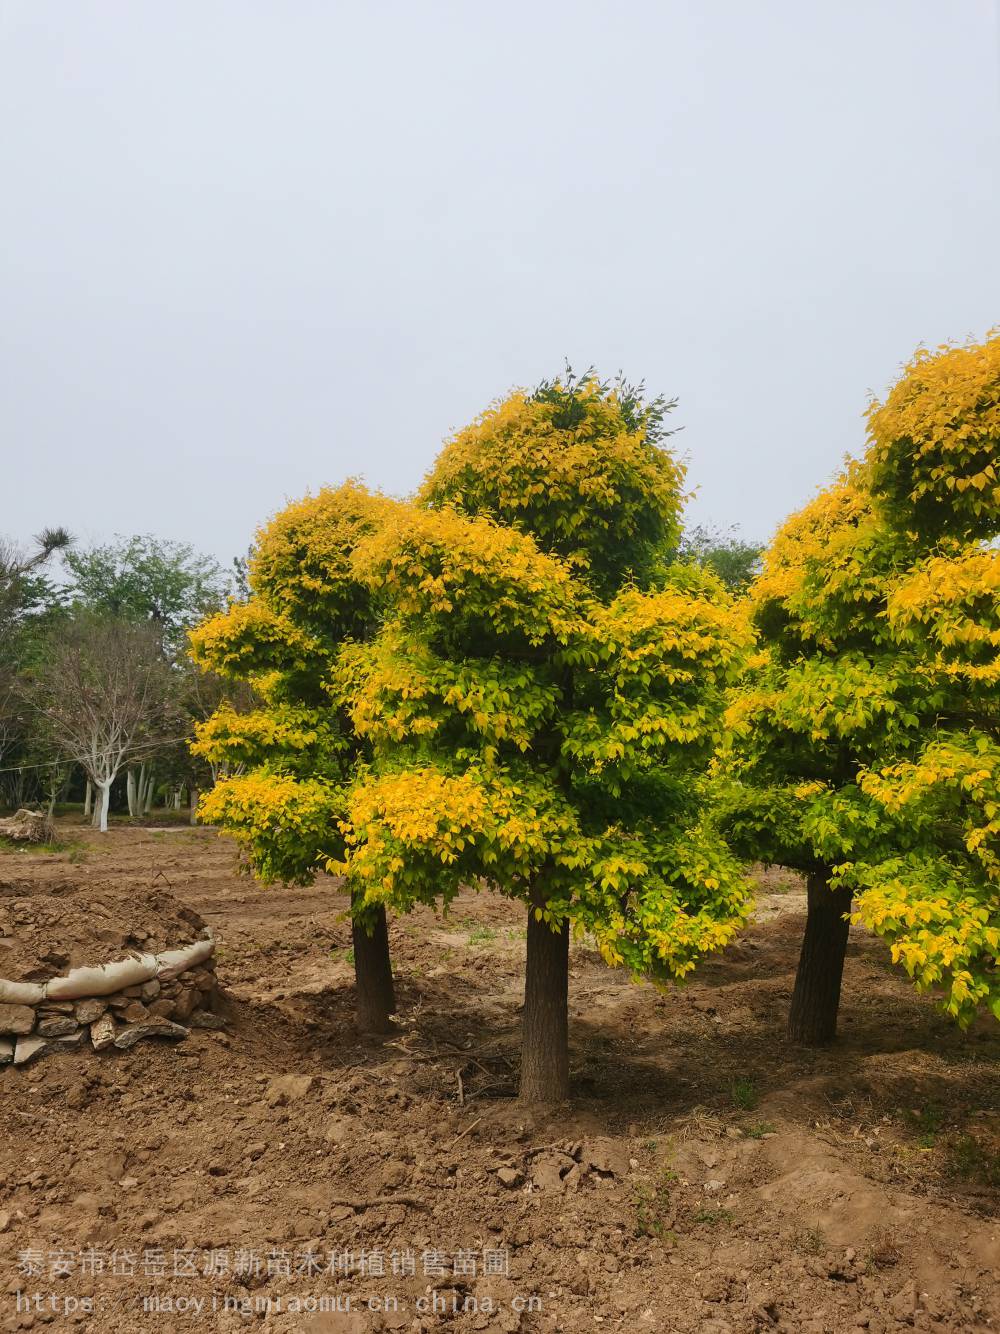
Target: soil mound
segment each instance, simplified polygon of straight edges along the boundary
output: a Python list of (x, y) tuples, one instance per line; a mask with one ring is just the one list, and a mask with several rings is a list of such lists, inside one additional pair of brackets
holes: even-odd
[(166, 890), (113, 884), (89, 879), (86, 883), (69, 880), (34, 885), (28, 880), (0, 880), (0, 977), (13, 981), (41, 981), (81, 965), (98, 965), (141, 953), (157, 953), (192, 943), (204, 933), (205, 922), (194, 911), (177, 903)]

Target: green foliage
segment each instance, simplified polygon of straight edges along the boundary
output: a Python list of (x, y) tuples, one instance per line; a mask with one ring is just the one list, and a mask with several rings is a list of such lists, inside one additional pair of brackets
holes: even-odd
[(666, 1167), (653, 1181), (639, 1183), (634, 1189), (634, 1203), (636, 1216), (635, 1237), (647, 1237), (659, 1240), (673, 1240), (673, 1234), (670, 1230), (677, 1209), (673, 1201), (673, 1188), (677, 1181), (677, 1173)]
[(764, 548), (762, 544), (747, 542), (739, 538), (734, 527), (724, 531), (711, 526), (698, 525), (684, 531), (675, 558), (682, 563), (691, 562), (712, 572), (731, 593), (744, 592), (759, 572)]
[(185, 631), (223, 603), (227, 592), (225, 576), (215, 561), (196, 552), (189, 544), (161, 540), (149, 535), (136, 535), (84, 549), (72, 548), (65, 552), (64, 562), (70, 577), (68, 594), (72, 604), (103, 617), (141, 623), (149, 621), (158, 626), (167, 644), (176, 645)]
[(741, 1078), (733, 1082), (730, 1092), (734, 1106), (743, 1110), (753, 1110), (759, 1102), (759, 1097), (753, 1080), (746, 1078)]

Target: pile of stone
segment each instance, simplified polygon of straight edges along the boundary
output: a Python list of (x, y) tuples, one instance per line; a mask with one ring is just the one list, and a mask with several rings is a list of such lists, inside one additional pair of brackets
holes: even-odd
[(0, 1065), (22, 1066), (45, 1052), (93, 1046), (93, 1050), (126, 1049), (145, 1038), (182, 1039), (191, 1027), (218, 1028), (224, 1025), (214, 967), (215, 940), (209, 934), (189, 945), (159, 954), (142, 954), (97, 967), (81, 966), (46, 981), (10, 981), (0, 978)]

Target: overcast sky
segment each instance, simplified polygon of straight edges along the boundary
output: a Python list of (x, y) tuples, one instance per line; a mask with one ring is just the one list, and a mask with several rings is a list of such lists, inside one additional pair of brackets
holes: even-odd
[(460, 0), (0, 0), (0, 326), (1, 532), (23, 538), (57, 521), (88, 539), (145, 531), (192, 542), (227, 561), (284, 500), (355, 474), (395, 494), (415, 487), (445, 437), (514, 385), (530, 385), (571, 363), (626, 374), (679, 399), (675, 420), (698, 494), (690, 516), (764, 538), (863, 442), (862, 412), (918, 344), (982, 334), (1000, 321), (1000, 50), (996, 0), (608, 0)]

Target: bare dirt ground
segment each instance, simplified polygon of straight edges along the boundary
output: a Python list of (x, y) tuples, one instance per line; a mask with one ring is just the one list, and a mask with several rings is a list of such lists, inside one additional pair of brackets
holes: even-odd
[(0, 853), (0, 881), (154, 887), (168, 891), (210, 923), (220, 940), (218, 972), (233, 1001), (227, 1032), (195, 1031), (176, 1048), (144, 1043), (125, 1053), (62, 1053), (0, 1076), (0, 1328), (128, 1330), (492, 1331), (703, 1331), (984, 1330), (1000, 1328), (1000, 1117), (1000, 1029), (992, 1021), (960, 1035), (890, 967), (884, 947), (856, 933), (849, 949), (840, 1042), (822, 1053), (788, 1048), (782, 1028), (799, 945), (805, 899), (793, 877), (765, 875), (759, 918), (736, 947), (667, 994), (634, 985), (582, 946), (570, 958), (574, 1105), (533, 1120), (514, 1101), (524, 941), (522, 910), (494, 896), (463, 894), (443, 920), (424, 910), (391, 925), (400, 1028), (389, 1040), (359, 1040), (352, 1022), (350, 938), (343, 898), (327, 878), (307, 890), (264, 889), (237, 875), (234, 850), (209, 830), (115, 828), (103, 838), (67, 819), (59, 826), (67, 851)]

